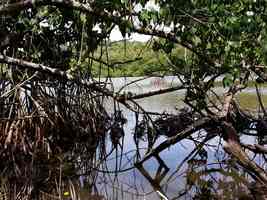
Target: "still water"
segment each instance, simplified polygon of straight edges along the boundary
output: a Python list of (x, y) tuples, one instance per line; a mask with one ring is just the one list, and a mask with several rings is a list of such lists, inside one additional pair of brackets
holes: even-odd
[[(127, 109), (122, 107), (124, 116), (127, 118), (127, 123), (125, 127), (125, 137), (123, 150), (118, 149), (117, 155), (122, 155), (122, 159), (115, 161), (116, 153), (114, 152), (109, 158), (107, 163), (106, 170), (113, 171), (117, 169), (126, 171), (118, 174), (118, 177), (112, 174), (108, 176), (100, 175), (98, 183), (99, 192), (108, 197), (108, 199), (160, 199), (160, 198), (150, 185), (148, 181), (141, 175), (137, 169), (125, 170), (129, 168), (132, 168), (135, 160), (136, 148), (132, 135), (136, 121), (135, 120), (135, 114)], [(185, 182), (185, 174), (186, 166), (182, 166), (179, 172), (172, 176), (171, 175), (181, 163), (184, 158), (193, 150), (194, 142), (187, 140), (183, 140), (183, 141), (171, 147), (167, 150), (162, 152), (160, 156), (170, 169), (167, 175), (162, 182), (161, 185), (169, 198), (174, 198), (184, 186)], [(179, 85), (179, 80), (174, 77), (166, 77), (162, 78), (154, 77), (133, 83), (122, 89), (121, 87), (141, 78), (130, 77), (132, 78), (113, 78), (111, 86), (115, 92), (127, 93), (128, 92), (138, 94), (166, 88)], [(183, 90), (173, 92), (141, 99), (136, 101), (142, 106), (145, 111), (157, 112), (161, 113), (165, 112), (175, 114), (177, 110), (185, 106), (182, 101), (185, 91)], [(147, 171), (152, 175), (156, 173), (158, 165), (157, 161), (154, 158), (145, 162), (144, 166)], [(208, 162), (212, 161), (217, 156), (212, 149), (208, 149)], [(142, 152), (144, 156), (147, 145), (146, 141), (139, 143), (139, 149), (144, 149)], [(156, 146), (166, 139), (163, 136), (156, 141), (155, 147)], [(209, 143), (216, 145), (220, 141), (216, 138)], [(245, 138), (246, 143), (253, 143), (254, 141), (250, 138)], [(223, 94), (224, 88), (219, 88), (216, 90)], [(112, 111), (112, 106), (107, 103), (107, 107)], [(250, 88), (245, 91), (249, 93), (253, 92)]]

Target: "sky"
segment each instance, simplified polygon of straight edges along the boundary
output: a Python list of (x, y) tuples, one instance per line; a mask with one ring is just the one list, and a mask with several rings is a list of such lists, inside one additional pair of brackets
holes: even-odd
[[(144, 42), (148, 41), (151, 37), (152, 36), (142, 35), (137, 33), (133, 33), (130, 37), (131, 38), (126, 37), (127, 40), (128, 39), (131, 41), (135, 41)], [(123, 38), (120, 32), (118, 27), (115, 27), (112, 31), (110, 35), (110, 40), (113, 41), (119, 41), (125, 39), (125, 38)]]
[[(145, 42), (152, 38), (150, 37), (152, 36), (142, 35), (137, 33), (133, 33), (130, 37), (131, 38), (125, 38), (128, 39), (131, 41), (136, 41)], [(124, 39), (121, 34), (118, 27), (116, 26), (112, 31), (110, 35), (110, 40), (113, 41), (119, 41)], [(148, 2), (145, 7), (146, 9), (150, 9), (159, 10), (159, 8), (156, 4), (155, 6), (154, 0), (152, 0)], [(141, 5), (137, 5), (135, 9), (137, 12), (141, 10)]]

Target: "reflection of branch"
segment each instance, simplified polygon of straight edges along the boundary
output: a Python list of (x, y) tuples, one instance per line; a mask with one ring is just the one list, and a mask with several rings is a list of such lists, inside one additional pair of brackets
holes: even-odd
[(174, 136), (169, 138), (165, 141), (163, 142), (154, 149), (144, 157), (140, 163), (142, 163), (154, 156), (159, 154), (159, 153), (180, 141), (186, 138), (196, 131), (199, 130), (205, 126), (211, 119), (209, 118), (204, 118), (202, 119), (197, 121), (183, 131)]
[(168, 198), (162, 189), (160, 185), (162, 181), (168, 173), (169, 169), (164, 162), (160, 157), (159, 155), (155, 155), (156, 160), (157, 160), (159, 165), (155, 176), (154, 178), (150, 176), (149, 172), (145, 169), (142, 163), (136, 163), (136, 167), (145, 178), (146, 176), (146, 178), (152, 186), (155, 191), (165, 200), (168, 200)]
[(179, 172), (182, 167), (186, 162), (187, 161), (191, 158), (194, 158), (200, 151), (200, 149), (202, 149), (206, 143), (212, 139), (217, 135), (214, 134), (212, 135), (208, 134), (203, 141), (202, 141), (187, 155), (180, 163), (176, 168), (176, 169), (169, 177), (166, 182), (172, 181), (171, 180), (174, 176), (175, 174)]

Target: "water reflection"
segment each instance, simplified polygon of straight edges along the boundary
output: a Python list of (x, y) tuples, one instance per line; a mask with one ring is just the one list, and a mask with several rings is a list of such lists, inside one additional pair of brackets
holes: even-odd
[[(139, 171), (134, 168), (130, 170), (123, 170), (134, 167), (134, 163), (136, 159), (136, 145), (133, 139), (133, 133), (136, 122), (135, 119), (135, 114), (122, 106), (123, 114), (128, 119), (125, 129), (125, 137), (123, 150), (118, 149), (117, 154), (114, 151), (109, 158), (106, 168), (110, 171), (121, 170), (125, 171), (117, 175), (103, 176), (99, 177), (98, 187), (100, 193), (106, 193), (114, 195), (109, 199), (159, 199), (158, 194), (154, 191), (155, 187), (153, 188), (149, 182)], [(183, 140), (183, 141), (170, 147), (170, 148), (160, 153), (160, 156), (165, 163), (170, 169), (166, 178), (161, 182), (161, 186), (170, 198), (174, 198), (184, 186), (186, 181), (186, 166), (181, 164), (184, 158), (188, 156), (195, 146), (192, 140)], [(145, 111), (149, 111), (162, 113), (165, 112), (176, 114), (178, 109), (184, 106), (182, 100), (186, 91), (183, 90), (136, 100), (143, 107)], [(129, 85), (119, 92), (123, 93), (127, 93), (129, 92), (137, 94), (179, 85), (179, 81), (173, 77), (165, 77), (164, 79), (158, 78), (149, 78), (140, 82), (136, 82)], [(152, 178), (156, 175), (159, 164), (157, 160), (154, 158), (146, 161), (143, 166)], [(113, 78), (114, 92), (119, 91), (123, 85), (128, 84), (138, 79), (138, 78)], [(212, 162), (222, 155), (217, 155), (222, 151), (215, 152), (211, 147), (208, 152), (208, 162)], [(140, 141), (139, 146), (142, 157), (145, 154), (147, 146), (147, 141)], [(250, 137), (241, 137), (241, 141), (248, 143), (255, 143), (254, 138)], [(220, 141), (218, 137), (216, 137), (209, 142), (209, 145), (217, 145)], [(155, 145), (156, 146), (165, 140), (165, 138), (160, 136)], [(226, 89), (217, 87), (216, 92), (223, 93)], [(119, 155), (123, 155), (120, 161), (111, 158)], [(107, 101), (107, 106), (111, 111), (114, 107)], [(177, 167), (181, 167), (179, 173), (174, 173), (177, 169)], [(253, 92), (250, 88), (244, 91), (247, 92)], [(109, 151), (111, 148), (111, 143), (110, 145)]]

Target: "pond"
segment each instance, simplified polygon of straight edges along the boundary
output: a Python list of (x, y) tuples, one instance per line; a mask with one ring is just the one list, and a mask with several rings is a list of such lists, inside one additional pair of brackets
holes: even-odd
[[(136, 122), (134, 113), (123, 107), (123, 114), (127, 119), (127, 123), (125, 127), (125, 137), (123, 149), (118, 148), (118, 151), (113, 153), (109, 156), (105, 170), (110, 171), (124, 171), (117, 175), (111, 174), (100, 174), (97, 182), (98, 192), (103, 194), (111, 199), (160, 199), (159, 195), (154, 190), (149, 183), (138, 170), (134, 168), (134, 163), (136, 156), (136, 146), (134, 142), (132, 133), (133, 133)], [(192, 151), (194, 143), (190, 140), (184, 140), (181, 142), (172, 146), (167, 150), (162, 152), (160, 156), (170, 169), (166, 177), (160, 184), (170, 199), (178, 195), (178, 191), (181, 190), (185, 183), (185, 178), (186, 166), (182, 165), (179, 173), (174, 173), (183, 160)], [(121, 87), (141, 78), (138, 77), (124, 78), (113, 78), (112, 80), (115, 92), (125, 93), (130, 92), (136, 94), (143, 93), (179, 85), (179, 80), (170, 76), (165, 78), (153, 77), (131, 84), (120, 91)], [(157, 112), (161, 113), (165, 112), (175, 114), (177, 110), (185, 106), (182, 100), (186, 91), (183, 90), (173, 92), (141, 99), (136, 101), (144, 108), (145, 111)], [(156, 172), (159, 164), (157, 163), (156, 159), (150, 159), (144, 163), (145, 169), (153, 176)], [(239, 101), (242, 103), (242, 98), (244, 98), (246, 104), (247, 98), (256, 98), (255, 91), (248, 87), (240, 97)], [(212, 149), (208, 149), (208, 163), (214, 160), (216, 156), (224, 156), (216, 154)], [(146, 141), (139, 143), (139, 148), (142, 149), (143, 157), (147, 145)], [(248, 137), (240, 139), (246, 143), (252, 143), (255, 141), (251, 138)], [(160, 137), (154, 145), (156, 146), (166, 139), (164, 137)], [(222, 93), (227, 90), (226, 89), (218, 87), (216, 90)], [(210, 142), (211, 145), (219, 142), (217, 137)], [(107, 106), (111, 111), (114, 107), (107, 102)], [(121, 156), (123, 159), (113, 159), (117, 156)], [(252, 104), (251, 102), (253, 110), (257, 105)], [(106, 143), (111, 146), (110, 142)]]

